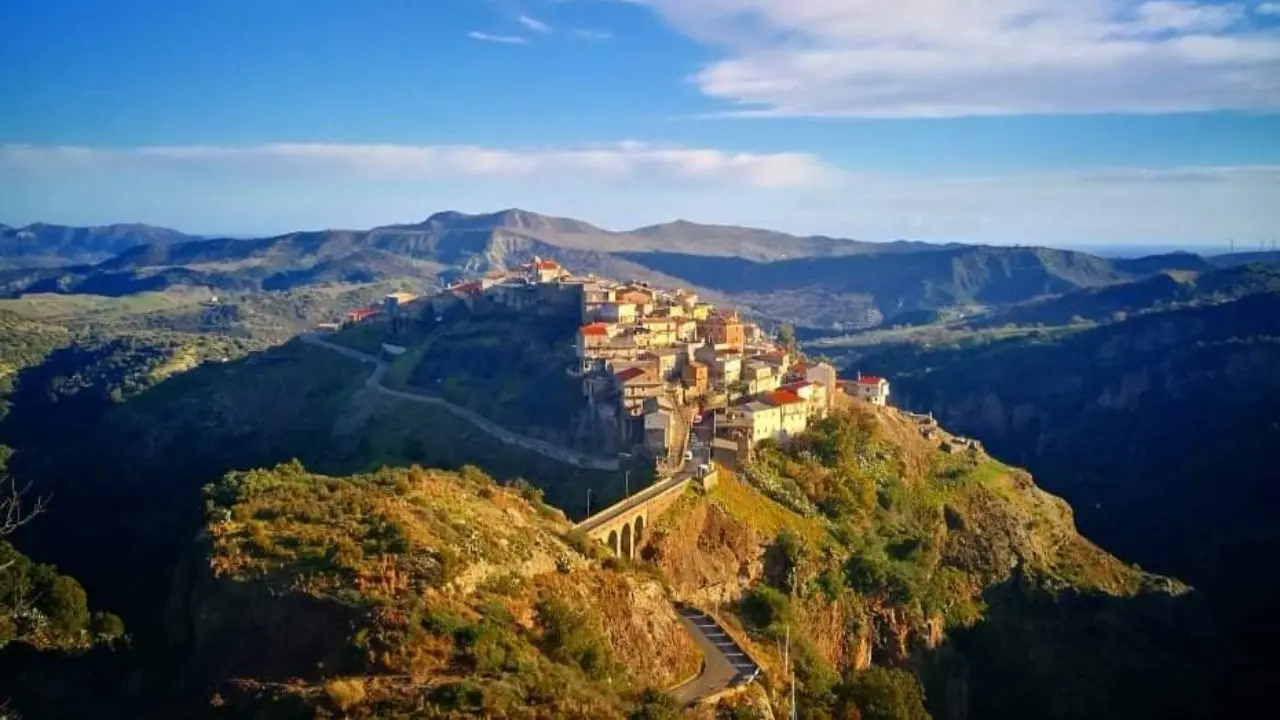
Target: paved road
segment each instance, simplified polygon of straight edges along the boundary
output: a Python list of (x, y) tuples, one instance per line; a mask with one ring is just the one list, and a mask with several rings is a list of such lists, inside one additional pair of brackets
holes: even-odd
[(759, 670), (757, 666), (711, 617), (691, 607), (685, 606), (677, 608), (682, 622), (704, 656), (703, 670), (699, 677), (671, 691), (682, 705), (688, 705), (754, 677)]
[(620, 468), (620, 461), (612, 458), (602, 458), (575, 452), (546, 441), (513, 432), (470, 410), (451, 403), (441, 398), (425, 394), (396, 390), (386, 387), (382, 381), (387, 369), (387, 364), (375, 356), (326, 340), (314, 333), (303, 333), (300, 337), (303, 341), (335, 352), (375, 367), (365, 385), (374, 391), (404, 400), (441, 407), (460, 417), (501, 442), (526, 449), (558, 461), (593, 470), (616, 471)]

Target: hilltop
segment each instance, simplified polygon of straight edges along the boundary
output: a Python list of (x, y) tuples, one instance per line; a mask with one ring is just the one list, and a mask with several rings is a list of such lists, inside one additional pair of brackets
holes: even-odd
[(309, 707), (320, 716), (383, 717), (389, 712), (426, 711), (495, 715), (532, 710), (541, 717), (620, 718), (697, 671), (698, 657), (658, 579), (599, 559), (599, 550), (573, 538), (564, 516), (542, 504), (538, 493), (504, 488), (473, 468), (459, 474), (413, 468), (345, 478), (313, 476), (294, 464), (230, 475), (207, 489), (209, 552), (191, 603), (191, 662), (214, 686), (226, 713)]

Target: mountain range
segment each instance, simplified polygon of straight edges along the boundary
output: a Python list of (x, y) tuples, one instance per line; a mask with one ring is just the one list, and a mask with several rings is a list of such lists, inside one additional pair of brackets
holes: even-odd
[(420, 223), (382, 226), (366, 230), (303, 231), (261, 238), (202, 238), (144, 224), (81, 228), (39, 224), (18, 228), (0, 226), (0, 295), (46, 292), (120, 295), (179, 286), (205, 286), (220, 290), (279, 290), (337, 282), (367, 282), (403, 276), (435, 278), (441, 282), (523, 262), (535, 254), (556, 259), (577, 271), (690, 286), (763, 318), (813, 328), (874, 326), (919, 311), (958, 306), (1002, 307), (1038, 298), (1144, 278), (1168, 271), (1197, 271), (1267, 258), (1224, 256), (1206, 258), (1185, 252), (1126, 259), (1106, 259), (1083, 252), (1019, 246), (1006, 247), (902, 241), (875, 243), (819, 236), (800, 237), (763, 229), (695, 224), (683, 220), (621, 232), (605, 230), (582, 221), (513, 209), (490, 214), (436, 213)]

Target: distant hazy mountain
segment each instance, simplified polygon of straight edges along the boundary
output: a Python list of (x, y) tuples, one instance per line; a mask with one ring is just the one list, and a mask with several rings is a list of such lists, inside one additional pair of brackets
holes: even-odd
[(1039, 298), (1144, 278), (1168, 271), (1203, 271), (1249, 259), (1243, 255), (1205, 259), (1189, 253), (1171, 253), (1140, 258), (1106, 259), (1082, 252), (1029, 247), (998, 247), (911, 242), (873, 243), (817, 236), (800, 237), (763, 229), (697, 224), (681, 220), (624, 232), (609, 231), (579, 220), (512, 209), (490, 214), (437, 213), (420, 222), (357, 230), (306, 231), (261, 238), (196, 238), (165, 229), (132, 225), (86, 228), (35, 225), (20, 229), (0, 227), (0, 294), (51, 292), (119, 295), (180, 285), (199, 285), (228, 290), (281, 290), (320, 283), (376, 280), (407, 276), (444, 279), (517, 265), (536, 255), (554, 258), (580, 272), (693, 286), (713, 299), (733, 302), (763, 317), (811, 328), (864, 327), (959, 305), (1001, 308)]
[(121, 224), (93, 227), (74, 227), (38, 223), (18, 228), (0, 224), (0, 268), (90, 264), (102, 261), (132, 247), (143, 244), (167, 245), (197, 239), (171, 229), (138, 224)]
[(1218, 267), (1229, 267), (1252, 263), (1269, 263), (1276, 264), (1280, 263), (1280, 250), (1243, 252), (1215, 255), (1208, 258), (1209, 262)]
[[(682, 221), (625, 232), (611, 232), (577, 220), (544, 216), (516, 209), (490, 214), (436, 213), (420, 223), (385, 226), (362, 231), (332, 230), (290, 233), (271, 237), (198, 239), (164, 230), (106, 233), (103, 228), (60, 228), (48, 225), (22, 236), (24, 245), (12, 253), (8, 272), (0, 273), (0, 291), (8, 293), (42, 291), (120, 294), (186, 283), (216, 287), (282, 289), (321, 281), (370, 280), (399, 275), (433, 275), (448, 270), (475, 272), (514, 265), (535, 254), (554, 257), (580, 270), (662, 280), (656, 270), (613, 256), (619, 252), (693, 252), (717, 256), (740, 256), (765, 261), (804, 256), (835, 256), (843, 254), (896, 253), (941, 249), (924, 243), (878, 244), (828, 238), (802, 238), (766, 230), (698, 225)], [(45, 246), (63, 248), (61, 262), (18, 263)], [(116, 238), (112, 253), (106, 253), (102, 236)]]
[(1223, 269), (1200, 272), (1178, 271), (1158, 274), (1138, 281), (1082, 290), (1055, 297), (1014, 306), (1005, 311), (972, 323), (973, 327), (991, 327), (1009, 324), (1022, 325), (1066, 325), (1075, 321), (1110, 322), (1135, 313), (1170, 309), (1187, 304), (1206, 304), (1236, 299), (1259, 293), (1280, 293), (1280, 265), (1252, 264)]
[(1116, 269), (1110, 261), (1083, 253), (1042, 248), (958, 246), (929, 252), (889, 253), (759, 263), (737, 258), (721, 258), (659, 253), (626, 253), (624, 258), (738, 299), (764, 314), (809, 327), (828, 327), (834, 322), (872, 324), (917, 310), (971, 304), (999, 306), (1132, 279), (1129, 274)]
[(1165, 253), (1133, 258), (1125, 258), (1113, 260), (1113, 264), (1118, 270), (1137, 275), (1152, 275), (1158, 273), (1170, 271), (1196, 271), (1211, 270), (1217, 266), (1199, 255), (1188, 252)]

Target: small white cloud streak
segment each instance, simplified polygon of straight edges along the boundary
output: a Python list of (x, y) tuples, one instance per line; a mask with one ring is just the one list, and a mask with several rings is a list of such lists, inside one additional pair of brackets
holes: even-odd
[(518, 36), (498, 35), (477, 31), (472, 31), (468, 33), (468, 37), (480, 41), (502, 44), (523, 45), (528, 44), (528, 39)]
[(153, 146), (122, 149), (99, 149), (70, 146), (0, 145), (0, 170), (16, 168), (37, 171), (112, 166), (135, 168), (147, 165), (233, 166), (242, 170), (258, 169), (276, 171), (289, 167), (365, 173), (382, 177), (413, 178), (484, 177), (528, 178), (532, 176), (591, 177), (610, 180), (657, 178), (668, 181), (703, 182), (765, 188), (808, 187), (832, 182), (840, 174), (811, 155), (800, 153), (751, 153), (628, 142), (565, 148), (499, 149), (470, 146), (435, 146), (370, 144), (279, 143), (247, 146)]
[(574, 36), (581, 39), (595, 41), (608, 41), (614, 39), (614, 34), (610, 31), (586, 28), (576, 28), (571, 31)]
[(1265, 2), (1258, 5), (1253, 11), (1257, 14), (1267, 16), (1275, 16), (1280, 15), (1280, 3), (1272, 2)]
[(1219, 110), (1280, 110), (1280, 31), (1252, 23), (1246, 4), (1187, 0), (982, 0), (699, 0), (619, 0), (652, 8), (678, 31), (721, 52), (723, 56), (698, 70), (691, 78), (705, 94), (737, 105), (729, 114), (786, 116), (903, 117), (1130, 112), (1149, 113)]
[(545, 34), (551, 32), (552, 28), (547, 24), (527, 15), (518, 15), (517, 22), (526, 28), (531, 31)]
[(515, 206), (584, 219), (619, 230), (678, 217), (870, 240), (913, 239), (1035, 244), (1142, 243), (1219, 243), (1272, 237), (1280, 223), (1280, 166), (1104, 168), (975, 176), (908, 176), (835, 169), (815, 157), (797, 153), (747, 153), (622, 142), (571, 148), (504, 149), (473, 146), (418, 146), (287, 143), (241, 147), (205, 145), (104, 149), (68, 146), (0, 145), (0, 221), (17, 225), (40, 220), (78, 224), (144, 221), (200, 232), (241, 234), (315, 227), (363, 227), (424, 217), (434, 211), (451, 208), (477, 212)]

